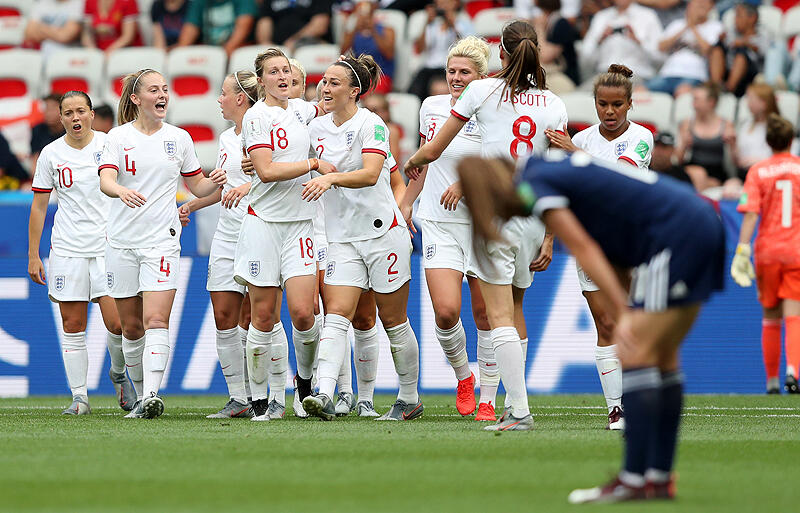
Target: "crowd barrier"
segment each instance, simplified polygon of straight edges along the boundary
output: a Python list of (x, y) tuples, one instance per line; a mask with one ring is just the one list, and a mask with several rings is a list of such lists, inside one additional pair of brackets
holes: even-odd
[[(30, 195), (18, 194), (16, 203), (0, 204), (0, 218), (3, 224), (0, 237), (0, 397), (68, 393), (60, 352), (60, 319), (57, 307), (48, 300), (46, 289), (27, 278), (27, 223)], [(530, 343), (526, 373), (530, 393), (584, 393), (601, 392), (594, 361), (595, 334), (589, 311), (581, 295), (572, 258), (558, 247), (549, 270), (537, 274), (532, 288), (526, 293), (525, 308)], [(765, 387), (760, 345), (760, 311), (754, 288), (742, 289), (727, 278), (726, 288), (705, 305), (681, 352), (688, 393), (761, 393)], [(209, 296), (205, 289), (208, 258), (197, 254), (193, 223), (184, 231), (181, 284), (173, 308), (170, 330), (172, 352), (162, 391), (166, 394), (226, 393), (226, 387), (216, 358), (215, 329)], [(422, 393), (452, 391), (457, 383), (435, 338), (433, 314), (419, 254), (415, 252), (412, 263), (413, 280), (407, 313), (420, 343), (420, 386)], [(92, 304), (87, 332), (90, 364), (88, 386), (91, 393), (113, 393), (108, 377), (109, 360), (105, 348), (105, 332), (98, 307)], [(385, 333), (381, 330), (381, 346), (377, 387), (378, 391), (396, 390), (397, 382)], [(468, 339), (469, 360), (477, 377), (475, 325), (471, 318), (468, 289), (464, 282), (462, 318)], [(727, 230), (730, 261), (740, 220), (733, 203), (722, 203), (721, 214)], [(42, 248), (47, 248), (54, 207), (50, 206)], [(291, 349), (289, 379), (294, 375), (294, 357)], [(285, 327), (291, 326), (285, 307), (282, 318)]]

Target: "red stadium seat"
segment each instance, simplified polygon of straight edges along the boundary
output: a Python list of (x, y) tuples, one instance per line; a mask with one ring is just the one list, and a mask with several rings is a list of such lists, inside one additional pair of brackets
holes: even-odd
[(312, 84), (320, 81), (324, 73), (331, 64), (338, 60), (340, 53), (338, 46), (330, 44), (316, 44), (303, 46), (297, 49), (294, 56), (305, 68), (307, 75), (307, 84)]
[(472, 19), (480, 12), (488, 9), (504, 7), (505, 3), (498, 0), (468, 0), (464, 2), (464, 10)]
[(15, 98), (27, 96), (36, 97), (39, 93), (38, 88), (41, 72), (41, 59), (39, 51), (24, 49), (10, 49), (0, 51), (0, 98)]
[(107, 59), (104, 81), (105, 87), (104, 95), (106, 101), (113, 104), (118, 102), (122, 89), (122, 79), (128, 74), (146, 68), (150, 68), (165, 73), (166, 54), (163, 50), (151, 47), (126, 47), (116, 51)]
[(179, 126), (188, 132), (195, 143), (209, 141), (215, 141), (215, 132), (213, 128), (207, 125), (195, 124), (184, 124)]
[(215, 96), (205, 95), (201, 96), (177, 97), (171, 101), (168, 110), (168, 122), (182, 128), (188, 132), (194, 141), (196, 153), (204, 170), (208, 171), (213, 170), (216, 165), (218, 146), (218, 137), (230, 125), (222, 118)]
[(166, 66), (169, 77), (170, 90), (176, 96), (182, 97), (203, 96), (217, 96), (225, 75), (225, 65), (227, 61), (227, 55), (221, 47), (197, 45), (193, 46), (176, 48), (169, 53)]
[(44, 78), (41, 93), (46, 94), (53, 92), (62, 93), (72, 89), (81, 90), (93, 96), (99, 93), (101, 89), (102, 73), (105, 56), (103, 52), (97, 49), (81, 48), (70, 48), (57, 51), (47, 59), (44, 70)]

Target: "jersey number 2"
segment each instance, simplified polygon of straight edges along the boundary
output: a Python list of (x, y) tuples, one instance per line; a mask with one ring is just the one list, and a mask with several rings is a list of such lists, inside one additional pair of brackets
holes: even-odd
[[(521, 116), (515, 120), (512, 127), (512, 132), (515, 137), (511, 142), (509, 150), (513, 158), (516, 159), (519, 157), (520, 153), (519, 149), (520, 145), (524, 145), (526, 150), (521, 154), (526, 154), (531, 153), (534, 147), (532, 140), (536, 133), (536, 125), (530, 116)], [(527, 133), (523, 133), (522, 130), (525, 125), (527, 125)]]
[(789, 180), (778, 180), (775, 184), (776, 188), (782, 192), (781, 211), (781, 226), (785, 228), (790, 228), (792, 223), (792, 182)]

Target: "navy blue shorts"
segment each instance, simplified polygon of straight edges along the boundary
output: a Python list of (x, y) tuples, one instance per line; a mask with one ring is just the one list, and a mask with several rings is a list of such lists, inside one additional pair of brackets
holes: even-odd
[(668, 308), (702, 302), (708, 299), (713, 291), (723, 289), (725, 266), (725, 237), (724, 228), (718, 215), (709, 204), (702, 208), (690, 208), (677, 219), (670, 219), (651, 228), (651, 248), (649, 259), (634, 268), (630, 292), (630, 300), (633, 307), (651, 311), (663, 311)]

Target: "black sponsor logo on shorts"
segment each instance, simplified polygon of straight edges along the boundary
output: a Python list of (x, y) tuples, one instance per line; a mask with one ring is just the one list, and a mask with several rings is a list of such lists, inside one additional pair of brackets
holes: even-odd
[(170, 228), (169, 231), (169, 232), (171, 236), (175, 236), (176, 234), (176, 230), (174, 228)]

